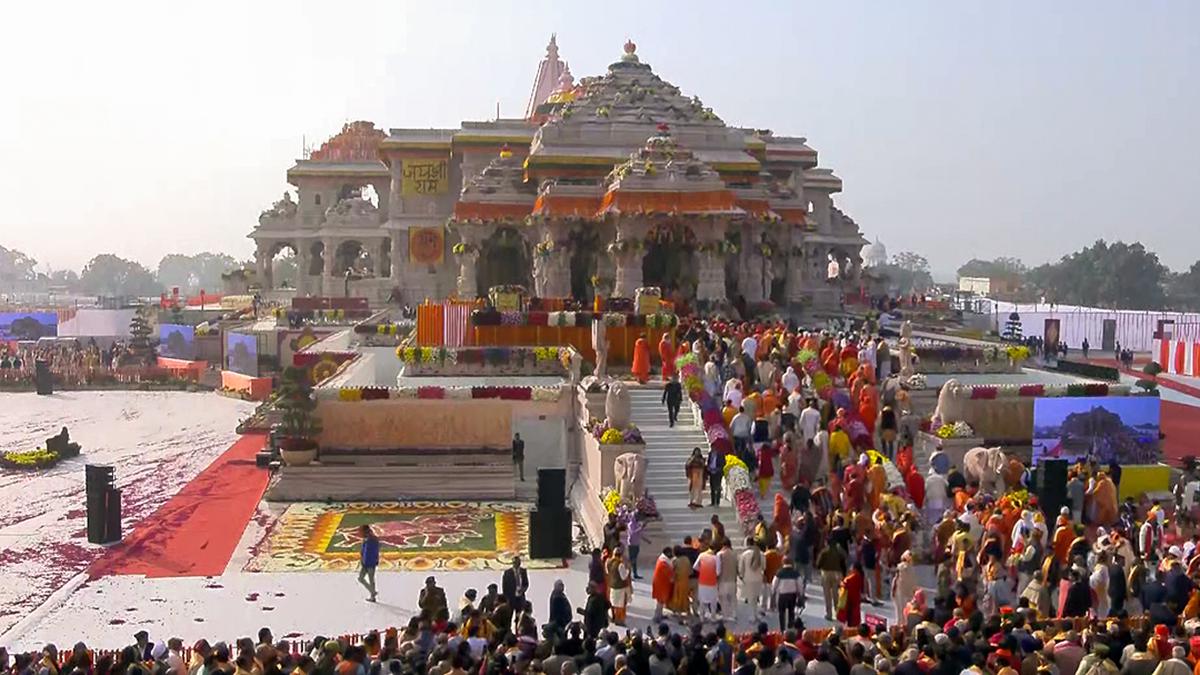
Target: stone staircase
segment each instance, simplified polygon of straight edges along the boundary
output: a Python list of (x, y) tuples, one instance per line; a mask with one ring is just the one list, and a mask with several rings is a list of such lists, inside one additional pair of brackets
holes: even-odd
[(732, 507), (724, 502), (718, 507), (710, 507), (708, 489), (704, 494), (704, 508), (694, 509), (688, 508), (688, 494), (685, 466), (693, 447), (700, 447), (707, 457), (707, 444), (705, 436), (686, 401), (674, 428), (668, 426), (666, 407), (661, 401), (663, 389), (660, 384), (631, 388), (631, 420), (641, 431), (646, 443), (644, 454), (647, 461), (646, 486), (655, 499), (662, 518), (662, 534), (665, 541), (654, 540), (642, 546), (659, 552), (663, 546), (679, 544), (688, 535), (695, 537), (710, 524), (711, 516), (715, 513), (719, 515), (736, 547), (741, 543), (741, 530)]

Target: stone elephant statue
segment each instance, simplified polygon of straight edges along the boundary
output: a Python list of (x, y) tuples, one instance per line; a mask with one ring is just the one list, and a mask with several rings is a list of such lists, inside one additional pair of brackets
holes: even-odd
[(1006, 473), (1009, 467), (1008, 458), (1000, 447), (987, 448), (983, 447), (975, 447), (965, 453), (963, 463), (963, 472), (968, 481), (978, 481), (981, 491), (985, 493), (998, 494), (1006, 487)]
[(626, 429), (630, 423), (631, 411), (631, 399), (629, 391), (621, 381), (614, 381), (609, 386), (605, 401), (605, 409), (606, 417), (610, 427), (618, 429)]
[(645, 486), (646, 460), (640, 453), (628, 452), (620, 455), (614, 459), (614, 474), (617, 491), (623, 501), (633, 503), (644, 494)]

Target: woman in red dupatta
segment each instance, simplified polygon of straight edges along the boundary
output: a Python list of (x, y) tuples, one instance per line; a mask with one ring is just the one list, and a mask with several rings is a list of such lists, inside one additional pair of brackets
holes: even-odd
[(848, 627), (857, 627), (861, 622), (861, 609), (865, 578), (862, 565), (856, 562), (850, 574), (843, 579), (839, 593), (844, 596), (844, 604), (838, 612), (838, 618)]

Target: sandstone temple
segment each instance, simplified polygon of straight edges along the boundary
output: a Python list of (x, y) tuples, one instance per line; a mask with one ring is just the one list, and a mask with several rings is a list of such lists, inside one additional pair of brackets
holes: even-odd
[(456, 129), (379, 129), (369, 122), (353, 122), (287, 171), (287, 181), (297, 189), (263, 213), (250, 236), (256, 243), (257, 281), (266, 294), (284, 284), (272, 278), (272, 259), (286, 248), (294, 252), (298, 270), (288, 284), (298, 294), (367, 296), (374, 302), (480, 297), (495, 285), (521, 285), (538, 297), (631, 297), (639, 286), (661, 286), (664, 296), (694, 306), (820, 306), (836, 302), (843, 286), (857, 288), (865, 241), (856, 223), (833, 204), (843, 182), (830, 169), (818, 167), (817, 152), (801, 137), (776, 136), (769, 130), (729, 126), (710, 108), (657, 75), (630, 43), (603, 75), (574, 80), (552, 37), (537, 72), (524, 118), (464, 123)]

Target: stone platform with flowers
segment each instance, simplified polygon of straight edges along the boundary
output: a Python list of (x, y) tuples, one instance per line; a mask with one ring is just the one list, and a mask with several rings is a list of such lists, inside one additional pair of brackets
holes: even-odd
[[(279, 501), (310, 501), (497, 500), (532, 499), (539, 467), (566, 466), (567, 431), (572, 425), (574, 400), (566, 394), (573, 350), (557, 346), (511, 348), (383, 346), (364, 348), (364, 357), (348, 363), (334, 377), (316, 386), (313, 396), (319, 432), (314, 438), (319, 448), (314, 461), (285, 463), (267, 490), (267, 499)], [(513, 438), (519, 432), (526, 446), (525, 481), (521, 481), (512, 456)]]

